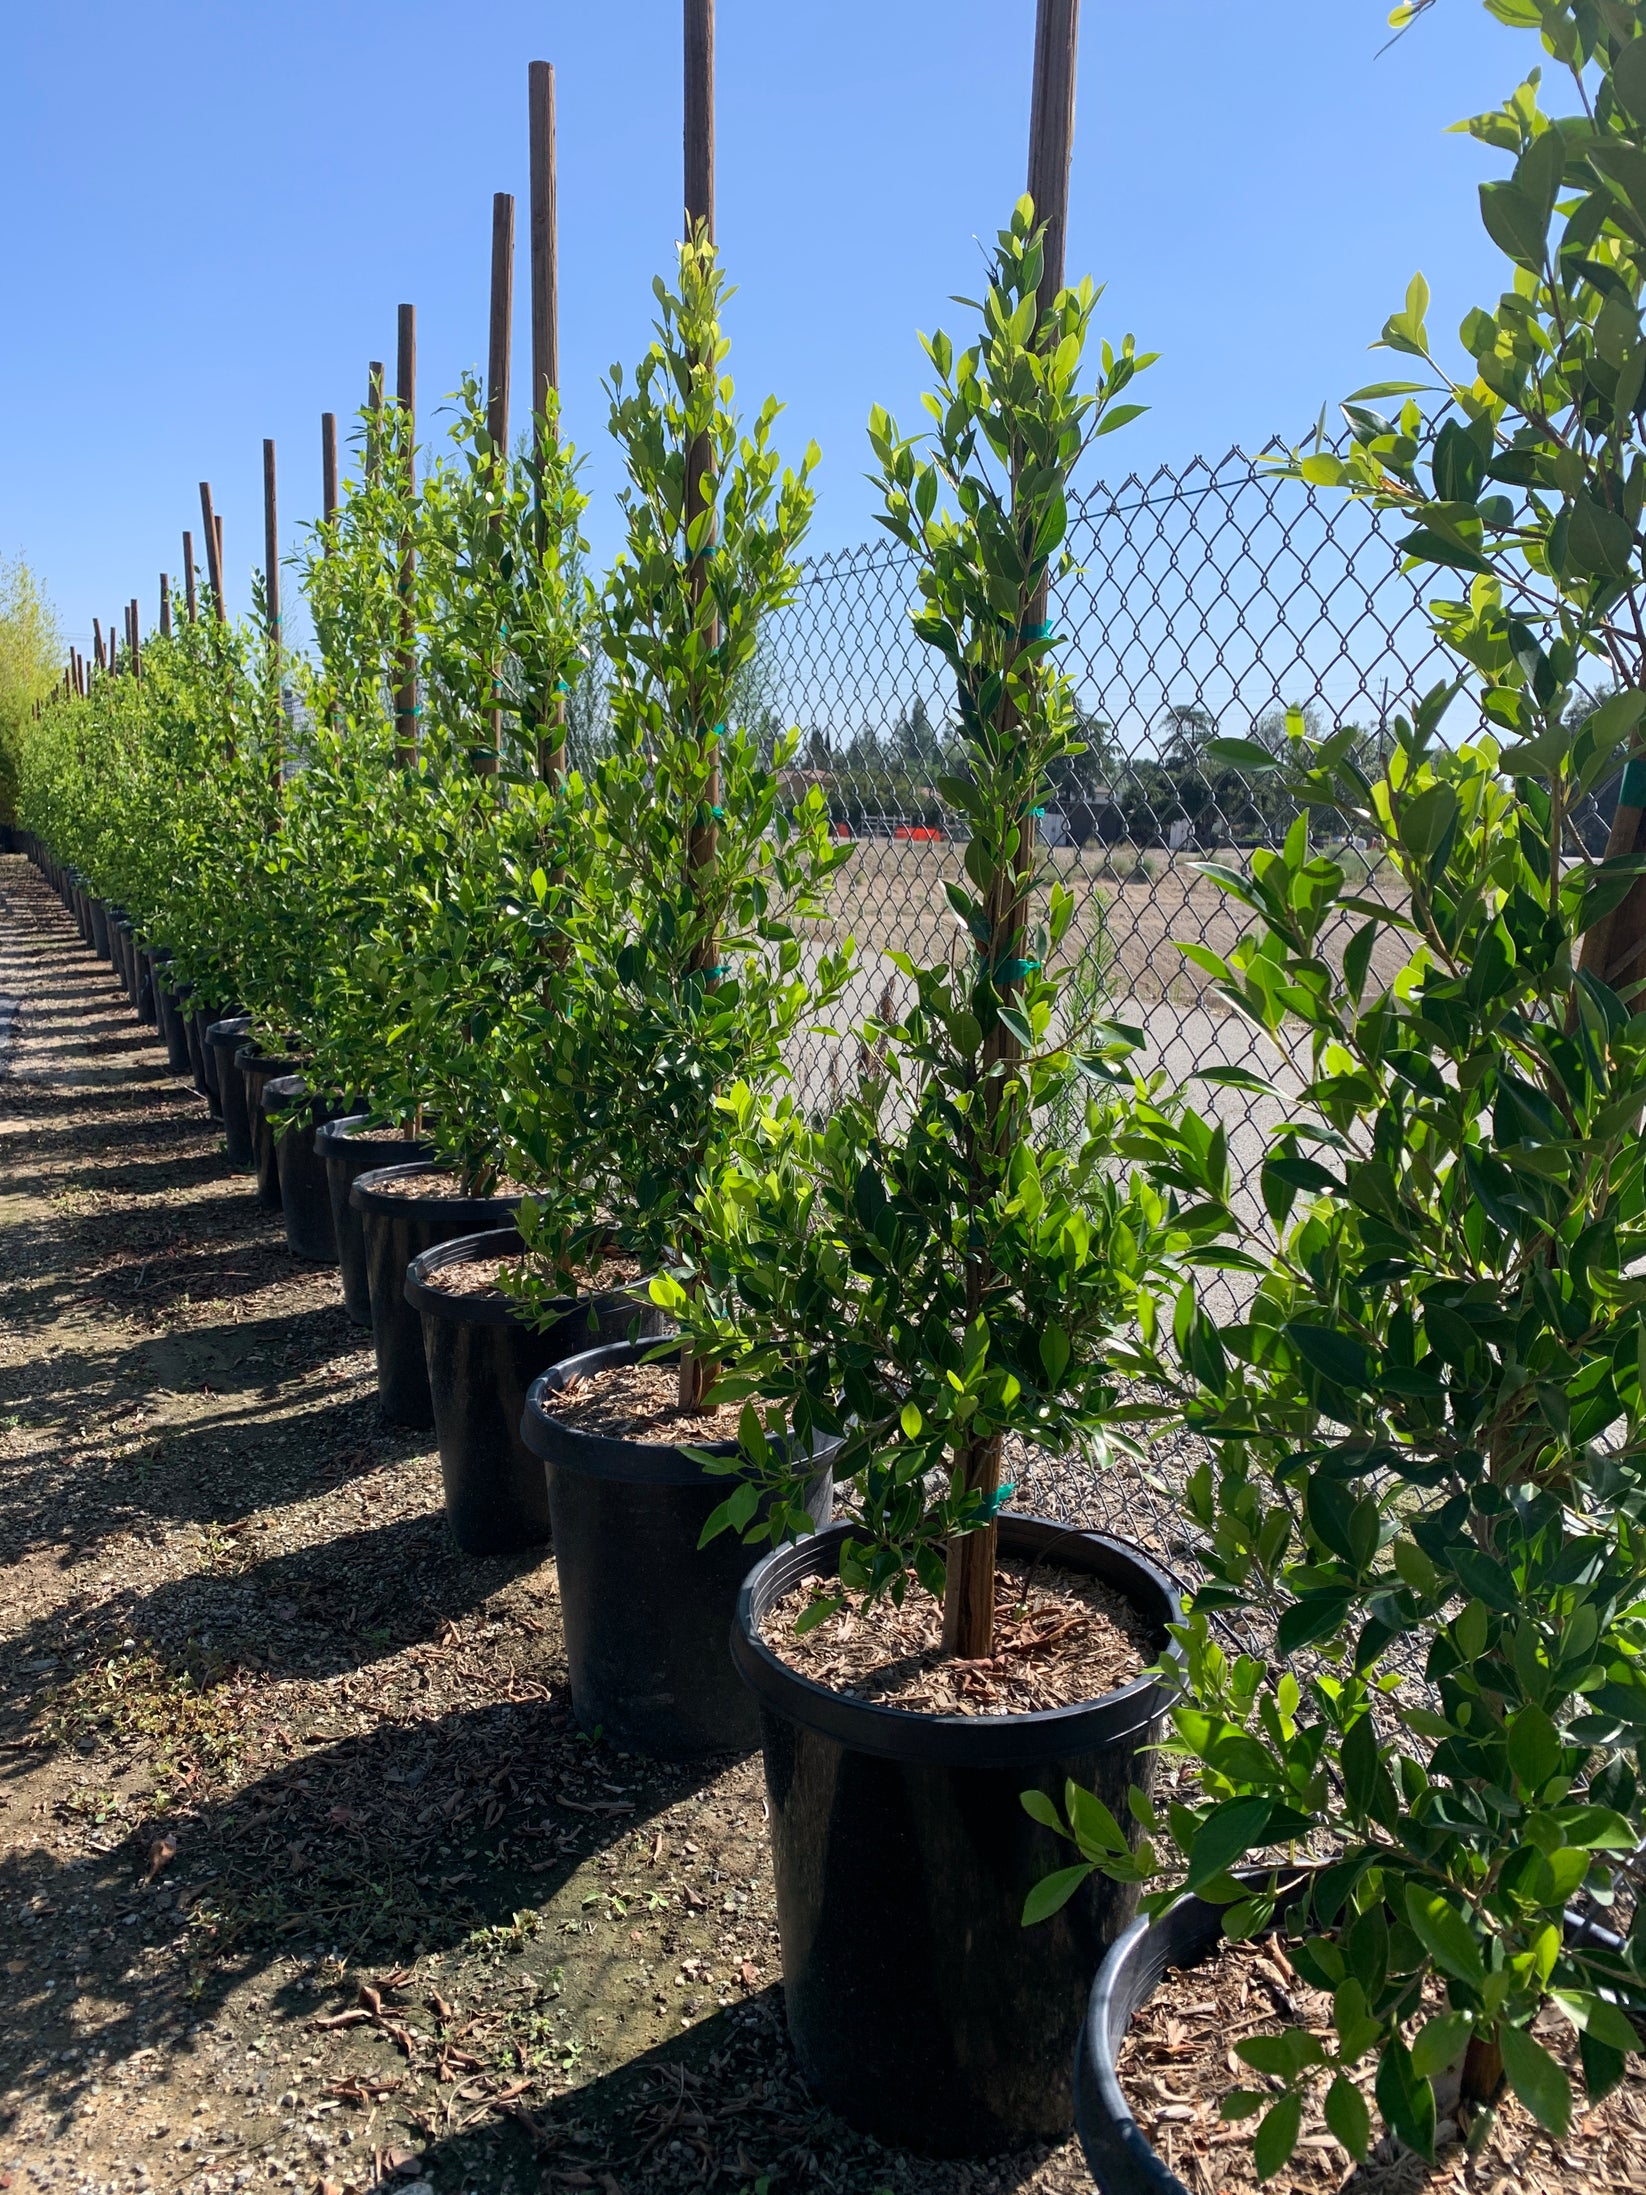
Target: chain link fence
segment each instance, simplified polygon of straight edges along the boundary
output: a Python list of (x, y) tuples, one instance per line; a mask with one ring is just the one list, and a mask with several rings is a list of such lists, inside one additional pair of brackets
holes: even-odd
[[(1295, 813), (1268, 783), (1210, 759), (1207, 741), (1234, 737), (1281, 745), (1291, 708), (1318, 730), (1355, 724), (1375, 753), (1393, 718), (1450, 669), (1425, 613), (1422, 577), (1401, 572), (1398, 526), (1334, 491), (1315, 491), (1278, 471), (1287, 445), (1275, 439), (1254, 455), (1240, 450), (1092, 488), (1072, 507), (1069, 545), (1076, 567), (1054, 593), (1062, 663), (1076, 684), (1088, 752), (1067, 764), (1040, 824), (1045, 859), (1077, 896), (1069, 966), (1076, 999), (1144, 1030), (1144, 1062), (1182, 1083), (1210, 1065), (1247, 1067), (1286, 1087), (1287, 1060), (1211, 993), (1210, 980), (1176, 949), (1182, 939), (1226, 953), (1241, 933), (1243, 909), (1196, 870), (1207, 857), (1239, 867), (1256, 847), (1278, 844)], [(912, 633), (913, 560), (889, 540), (812, 561), (796, 600), (766, 635), (754, 705), (776, 724), (800, 727), (799, 782), (822, 787), (838, 834), (856, 848), (837, 888), (836, 934), (855, 937), (859, 962), (843, 1028), (902, 995), (891, 951), (927, 958), (962, 948), (942, 882), (961, 873), (964, 825), (937, 791), (957, 738), (953, 694), (939, 658)], [(1181, 1570), (1191, 1562), (1174, 1491), (1186, 1466), (1182, 1439), (1143, 1466), (1102, 1472), (1089, 1461), (1025, 1457), (1018, 1499), (1051, 1514), (1144, 1537)], [(1255, 1184), (1273, 1101), (1202, 1083), (1195, 1101), (1224, 1119), (1241, 1198), (1261, 1224)], [(856, 1070), (854, 1041), (813, 1037), (793, 1063), (798, 1095), (822, 1111)], [(1384, 883), (1369, 863), (1358, 889), (1376, 895)], [(1340, 839), (1333, 855), (1352, 865), (1360, 850)]]

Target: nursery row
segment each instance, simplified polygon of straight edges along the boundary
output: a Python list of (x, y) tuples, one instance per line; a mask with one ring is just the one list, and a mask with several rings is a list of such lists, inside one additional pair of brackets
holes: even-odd
[[(1641, 402), (1646, 383), (1646, 28), (1641, 1), (1492, 0), (1574, 73), (1580, 114), (1550, 117), (1532, 80), (1470, 129), (1515, 164), (1482, 198), (1513, 287), (1465, 320), (1466, 379), (1436, 362), (1420, 278), (1382, 338), (1426, 377), (1358, 393), (1348, 455), (1300, 454), (1301, 475), (1410, 518), (1405, 556), (1470, 578), (1431, 612), (1459, 673), (1398, 722), (1380, 766), (1354, 731), (1216, 751), (1276, 779), (1298, 820), (1243, 870), (1205, 867), (1245, 923), (1229, 954), (1185, 945), (1226, 1003), (1287, 1050), (1296, 1078), (1207, 1069), (1274, 1108), (1255, 1223), (1232, 1184), (1225, 1136), (1061, 970), (1073, 909), (1034, 827), (1081, 726), (1050, 609), (1073, 477), (1095, 438), (1125, 424), (1144, 353), (1093, 341), (1094, 287), (1062, 281), (1060, 228), (1025, 198), (1000, 236), (973, 340), (928, 337), (930, 433), (870, 420), (885, 523), (919, 567), (916, 630), (952, 679), (964, 763), (939, 788), (968, 828), (949, 951), (891, 958), (875, 1015), (837, 1029), (852, 950), (825, 944), (833, 883), (851, 857), (758, 701), (760, 628), (796, 586), (811, 467), (780, 462), (775, 401), (742, 420), (725, 367), (724, 282), (706, 222), (687, 237), (646, 358), (609, 390), (626, 476), (624, 550), (600, 586), (586, 573), (577, 472), (550, 394), (518, 453), (470, 382), (445, 457), (419, 459), (410, 402), (367, 404), (357, 467), (298, 560), (317, 639), (311, 661), (189, 584), (155, 633), (41, 713), (19, 763), (32, 852), (208, 1101), (299, 1256), (337, 1262), (350, 1315), (372, 1328), (383, 1410), (437, 1432), (451, 1532), (465, 1550), (553, 1548), (578, 1720), (628, 1749), (668, 1756), (764, 1748), (790, 2029), (804, 2074), (846, 2116), (888, 2139), (962, 2155), (1065, 2129), (1075, 2108), (1101, 2185), (1166, 2187), (1112, 2071), (1127, 2018), (1167, 1964), (1272, 1930), (1329, 2015), (1238, 2041), (1254, 2082), (1221, 2098), (1266, 2178), (1331, 2144), (1485, 2142), (1505, 2096), (1558, 2136), (1580, 2074), (1593, 2102), (1619, 2087), (1646, 2002), (1646, 1934), (1635, 1922), (1646, 1728), (1646, 1017), (1637, 1006), (1646, 918)], [(1181, 1500), (1201, 1553), (1190, 1605), (1142, 1549), (1026, 1516), (1011, 1505), (1024, 1453), (1137, 1448), (1168, 1423), (1199, 1437)], [(826, 1117), (787, 1090), (788, 1047), (823, 1028), (854, 1069)], [(1322, 811), (1401, 881), (1375, 901), (1309, 839)], [(1568, 819), (1623, 768), (1609, 846), (1592, 856)]]

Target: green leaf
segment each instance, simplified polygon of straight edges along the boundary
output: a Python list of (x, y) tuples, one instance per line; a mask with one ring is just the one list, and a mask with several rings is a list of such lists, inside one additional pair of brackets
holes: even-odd
[(1482, 221), (1494, 243), (1517, 264), (1536, 270), (1542, 266), (1546, 245), (1548, 214), (1525, 192), (1509, 181), (1489, 182), (1478, 186)]
[(1062, 1833), (1064, 1826), (1055, 1803), (1048, 1794), (1032, 1786), (1020, 1793), (1020, 1801), (1025, 1812), (1038, 1822), (1055, 1832)]
[(1026, 1928), (1037, 1924), (1061, 1909), (1095, 1870), (1091, 1862), (1080, 1862), (1046, 1876), (1032, 1886), (1025, 1900), (1021, 1925)]
[(1261, 2121), (1253, 2145), (1253, 2162), (1259, 2181), (1268, 2179), (1283, 2168), (1293, 2154), (1301, 2126), (1303, 2096), (1294, 2092), (1278, 2100)]
[(1449, 785), (1437, 784), (1426, 789), (1402, 807), (1399, 819), (1400, 845), (1418, 858), (1427, 859), (1436, 853), (1455, 826), (1460, 812), (1458, 797)]
[(1517, 2097), (1538, 2122), (1557, 2137), (1565, 2135), (1569, 2127), (1572, 2107), (1571, 2085), (1563, 2068), (1525, 2029), (1504, 2024), (1499, 2030), (1499, 2041), (1508, 2082)]
[(1287, 1324), (1285, 1334), (1311, 1368), (1335, 1384), (1351, 1391), (1364, 1392), (1372, 1386), (1375, 1375), (1374, 1361), (1368, 1349), (1353, 1337), (1333, 1328), (1295, 1321)]
[(1426, 2161), (1433, 2162), (1436, 2120), (1435, 2096), (1431, 2084), (1415, 2075), (1409, 2051), (1397, 2033), (1389, 2038), (1379, 2063), (1375, 2086), (1376, 2098), (1384, 2119), (1397, 2136)]
[(1418, 2034), (1412, 2046), (1413, 2071), (1422, 2077), (1430, 2078), (1452, 2064), (1465, 2048), (1473, 2030), (1474, 2016), (1467, 2011), (1453, 2011), (1430, 2018)]
[(1202, 751), (1211, 760), (1254, 772), (1266, 772), (1280, 767), (1282, 758), (1255, 741), (1234, 737), (1220, 737), (1207, 740)]
[(1370, 2144), (1371, 2126), (1369, 2110), (1359, 2087), (1342, 2073), (1332, 2081), (1325, 2098), (1324, 2109), (1327, 2126), (1351, 2157), (1358, 2161), (1364, 2159)]
[(1193, 1837), (1185, 1888), (1195, 1892), (1231, 1867), (1253, 1847), (1263, 1844), (1273, 1810), (1273, 1802), (1265, 1797), (1243, 1797), (1226, 1801), (1217, 1806)]
[(1485, 1968), (1478, 1939), (1466, 1919), (1441, 1893), (1424, 1891), (1415, 1881), (1406, 1886), (1406, 1906), (1409, 1922), (1422, 1944), (1445, 1972), (1464, 1982), (1478, 1984), (1484, 1980)]
[(1508, 1726), (1508, 1750), (1510, 1765), (1528, 1793), (1535, 1795), (1557, 1772), (1561, 1764), (1562, 1750), (1558, 1734), (1548, 1713), (1534, 1702), (1525, 1704), (1510, 1718)]

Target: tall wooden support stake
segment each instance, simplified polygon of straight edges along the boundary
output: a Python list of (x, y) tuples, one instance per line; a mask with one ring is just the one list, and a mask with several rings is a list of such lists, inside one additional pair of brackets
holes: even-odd
[(365, 473), (368, 483), (375, 484), (381, 476), (381, 443), (380, 438), (385, 388), (385, 370), (382, 361), (370, 361), (368, 367), (366, 444), (365, 451)]
[(515, 202), (512, 194), (499, 192), (493, 198), (487, 392), (487, 431), (496, 451), (505, 457), (508, 449), (515, 237)]
[[(687, 240), (714, 242), (715, 156), (714, 91), (715, 0), (684, 0), (684, 206)], [(717, 858), (718, 831), (712, 813), (720, 804), (719, 762), (712, 760), (697, 813), (689, 829), (687, 855), (688, 882), (693, 882), (698, 872), (712, 870)], [(685, 514), (688, 525), (714, 504), (713, 451), (709, 436), (693, 437), (686, 454)], [(689, 562), (688, 589), (694, 605), (701, 602), (709, 587), (712, 527)], [(704, 937), (696, 948), (694, 966), (707, 977), (716, 964), (717, 948), (713, 937)], [(718, 640), (717, 629), (707, 635), (711, 648)], [(713, 738), (713, 730), (702, 728), (699, 737)]]
[(189, 530), (183, 530), (182, 541), (187, 621), (191, 626), (198, 621), (198, 600), (196, 570), (192, 534)]
[[(715, 236), (714, 0), (683, 0), (683, 199), (686, 243), (713, 246)], [(718, 829), (715, 817), (722, 799), (717, 737), (706, 710), (698, 708), (696, 735), (703, 753), (703, 779), (687, 829), (684, 879), (690, 899), (700, 906), (718, 858)], [(715, 499), (713, 440), (706, 434), (692, 437), (686, 449), (684, 515), (686, 526), (708, 513), (711, 520), (688, 560), (688, 594), (697, 617), (709, 593)], [(690, 1349), (681, 1353), (678, 1394), (682, 1409), (695, 1408), (701, 1401), (711, 1369)], [(719, 949), (714, 934), (706, 929), (692, 948), (691, 968), (708, 989), (715, 984)], [(702, 634), (709, 651), (719, 644), (718, 624), (711, 617)]]
[(277, 498), (276, 444), (267, 437), (263, 442), (265, 606), (269, 670), (274, 693), (275, 718), (269, 772), (271, 785), (278, 794), (283, 776), (283, 705), (281, 692), (282, 630), (279, 532)]
[(171, 601), (169, 574), (161, 571), (159, 590), (159, 627), (162, 637), (170, 639), (172, 630)]
[(98, 671), (104, 671), (107, 667), (107, 661), (103, 634), (100, 620), (94, 616), (93, 623), (94, 657)]
[(549, 391), (559, 389), (558, 351), (557, 172), (555, 72), (551, 63), (533, 60), (528, 69), (530, 164), (530, 251), (531, 255), (532, 415), (534, 424), (543, 417)]
[[(220, 513), (213, 513), (213, 536), (216, 548), (219, 573), (226, 572), (226, 560), (224, 556), (224, 542), (223, 521)], [(226, 620), (226, 603), (221, 613)]]
[(129, 623), (131, 668), (135, 680), (141, 680), (140, 608), (138, 598), (133, 597), (129, 605), (128, 618)]
[[(559, 382), (556, 103), (555, 71), (547, 61), (532, 61), (528, 69), (532, 385), (531, 389), (532, 433), (540, 455), (543, 426)], [(538, 768), (540, 777), (552, 786), (562, 782), (565, 771), (564, 697), (547, 691), (534, 697), (538, 728)]]
[(1064, 284), (1069, 179), (1073, 140), (1079, 0), (1038, 0), (1027, 185), (1038, 219), (1046, 224), (1039, 303), (1043, 313)]
[[(399, 603), (399, 644), (397, 653), (395, 759), (399, 767), (409, 767), (416, 761), (418, 699), (415, 618), (416, 550), (409, 513), (400, 535), (398, 583)], [(416, 341), (415, 306), (401, 303), (398, 313), (398, 335), (396, 396), (405, 442), (405, 490), (409, 498), (415, 493)]]
[(684, 0), (684, 202), (688, 238), (702, 229), (712, 243), (715, 232), (714, 0)]
[(335, 414), (327, 412), (321, 415), (323, 522), (329, 527), (335, 522), (339, 506), (339, 486), (337, 424)]
[(216, 618), (220, 623), (226, 619), (223, 589), (222, 558), (222, 534), (214, 510), (210, 483), (203, 480), (200, 484), (201, 508), (207, 548), (208, 580), (212, 593)]
[(266, 438), (263, 443), (265, 602), (267, 633), (271, 652), (278, 666), (281, 644), (281, 612), (276, 460), (276, 447), (274, 441)]
[[(487, 391), (487, 434), (492, 446), (492, 465), (500, 490), (505, 483), (508, 463), (515, 226), (515, 201), (510, 193), (494, 193), (492, 229)], [(493, 665), (492, 704), (489, 716), (489, 748), (477, 757), (477, 767), (482, 775), (495, 775), (499, 765), (502, 741), (501, 665)]]
[[(1070, 162), (1072, 147), (1079, 0), (1037, 0), (1027, 188), (1045, 232), (1038, 310), (1044, 314), (1063, 285)], [(993, 1653), (997, 1527), (993, 1524), (949, 1540), (943, 1621), (945, 1650), (964, 1659), (984, 1659)], [(1019, 843), (1014, 861), (994, 875), (984, 902), (994, 963), (1023, 966), (1035, 871), (1035, 829), (1033, 812), (1018, 817)], [(993, 1499), (1001, 1485), (1002, 1447), (997, 1437), (963, 1443), (955, 1453), (957, 1484)], [(996, 1138), (1001, 1066), (1019, 1057), (1020, 1047), (1002, 1022), (986, 1038), (982, 1064), (991, 1095), (984, 1134)], [(1023, 622), (1025, 635), (1044, 628), (1049, 610), (1049, 586), (1043, 581), (1031, 596)]]

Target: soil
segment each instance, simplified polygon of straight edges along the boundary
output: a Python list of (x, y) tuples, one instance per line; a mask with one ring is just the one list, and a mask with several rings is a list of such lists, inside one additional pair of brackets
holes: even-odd
[[(1262, 2187), (1265, 2195), (1505, 2195), (1567, 2195), (1580, 2186), (1602, 2195), (1646, 2189), (1646, 2060), (1630, 2058), (1622, 2085), (1597, 2105), (1586, 2105), (1575, 2034), (1558, 2013), (1544, 2014), (1535, 2029), (1538, 2039), (1563, 2062), (1573, 2082), (1574, 2114), (1568, 2136), (1558, 2140), (1541, 2128), (1512, 2096), (1502, 2106), (1481, 2153), (1470, 2163), (1458, 2141), (1455, 2122), (1442, 2120), (1439, 2160), (1433, 2169), (1382, 2139), (1359, 2170), (1327, 2129), (1320, 2106), (1325, 2084), (1304, 2114), (1301, 2138), (1288, 2168), (1259, 2184), (1250, 2153), (1258, 2118), (1228, 2124), (1219, 2117), (1220, 2098), (1233, 2089), (1260, 2089), (1263, 2080), (1234, 2055), (1235, 2042), (1302, 2022), (1325, 2036), (1333, 2030), (1330, 1998), (1305, 1986), (1279, 1947), (1249, 1945), (1225, 1946), (1217, 1957), (1187, 1971), (1172, 1970), (1132, 2021), (1118, 2061), (1122, 2088), (1144, 2135), (1193, 2195), (1238, 2195)], [(1368, 2058), (1363, 2081), (1374, 2129), (1379, 2126)]]
[(961, 1661), (942, 1653), (942, 1604), (917, 1584), (910, 1587), (900, 1608), (885, 1596), (866, 1607), (848, 1606), (799, 1636), (794, 1622), (818, 1595), (816, 1581), (803, 1582), (770, 1609), (761, 1625), (762, 1639), (796, 1672), (845, 1696), (926, 1715), (997, 1715), (1051, 1709), (1097, 1699), (1139, 1677), (1165, 1643), (1123, 1597), (1101, 1582), (1077, 1573), (1002, 1557), (997, 1574), (995, 1653), (988, 1661)]
[(378, 1413), (371, 1350), (342, 1313), (335, 1275), (291, 1258), (280, 1225), (225, 1168), (219, 1133), (26, 860), (0, 855), (0, 2190), (215, 2195), (251, 2188), (412, 2195), (663, 2195), (685, 2189), (787, 2195), (1091, 2195), (1076, 2141), (966, 2165), (882, 2149), (810, 2100), (786, 2044), (759, 1759), (654, 1765), (582, 1736), (572, 1722), (553, 1560), (464, 1558), (446, 1534), (437, 1454)]
[[(506, 1292), (497, 1285), (500, 1270), (519, 1270), (505, 1259), (469, 1258), (439, 1266), (435, 1282), (443, 1292), (461, 1296), (501, 1296)], [(581, 1268), (564, 1278), (564, 1292), (568, 1298), (581, 1298), (633, 1284), (640, 1276), (640, 1262), (637, 1258), (606, 1257), (597, 1268)], [(562, 1277), (556, 1276), (558, 1286)]]
[(344, 1140), (391, 1138), (413, 1144), (418, 1140), (417, 1130), (409, 1127), (397, 1129), (390, 1125), (374, 1125), (364, 1124), (345, 1131)]
[[(394, 1179), (373, 1184), (376, 1193), (393, 1197), (448, 1199), (465, 1197), (469, 1192), (464, 1191), (456, 1173), (446, 1168), (433, 1166)], [(520, 1184), (505, 1177), (498, 1181), (487, 1195), (498, 1196), (524, 1193)]]
[(555, 1393), (551, 1413), (556, 1421), (582, 1432), (603, 1434), (637, 1441), (695, 1445), (736, 1439), (742, 1406), (730, 1403), (689, 1412), (679, 1409), (679, 1372), (677, 1363), (641, 1363), (613, 1368), (570, 1382)]

